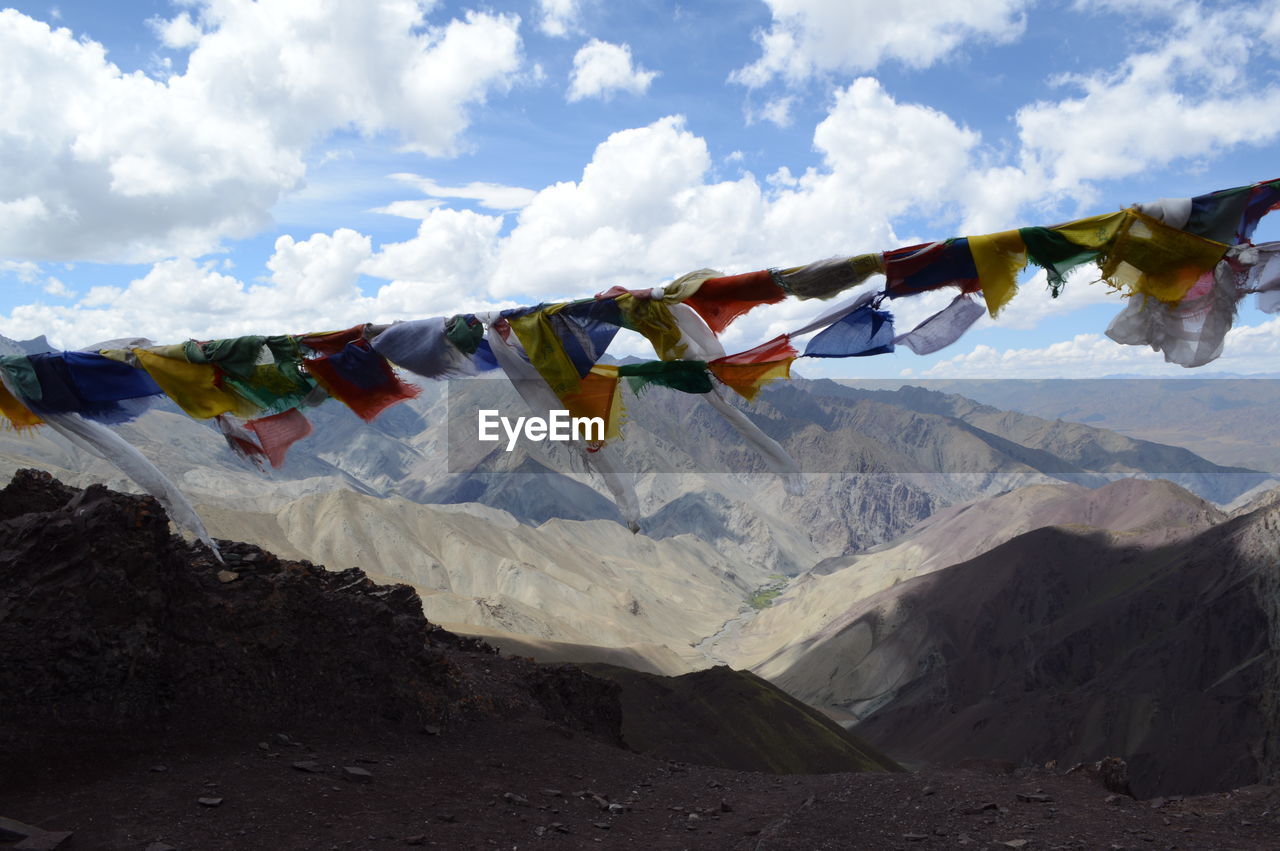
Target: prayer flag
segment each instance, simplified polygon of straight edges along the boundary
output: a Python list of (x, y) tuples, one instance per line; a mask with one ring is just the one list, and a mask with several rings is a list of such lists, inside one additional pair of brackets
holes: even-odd
[(886, 291), (890, 298), (914, 295), (948, 286), (959, 286), (963, 292), (976, 292), (980, 287), (978, 274), (967, 238), (962, 237), (938, 242), (902, 248), (884, 253)]
[(869, 356), (892, 352), (894, 348), (894, 339), (892, 315), (867, 305), (846, 315), (810, 340), (804, 353), (804, 357), (842, 357)]
[(390, 405), (418, 396), (420, 389), (402, 381), (396, 376), (387, 360), (371, 348), (366, 340), (347, 343), (337, 354), (305, 361), (306, 367), (313, 378), (332, 396), (345, 404), (364, 420), (371, 421)]
[(229, 413), (247, 417), (257, 414), (257, 409), (236, 395), (218, 386), (216, 368), (211, 364), (186, 361), (184, 346), (176, 345), (149, 349), (138, 348), (133, 351), (139, 362), (159, 387), (192, 418), (205, 419)]
[(312, 424), (302, 412), (295, 408), (275, 415), (251, 420), (246, 423), (246, 428), (255, 433), (261, 446), (273, 468), (283, 467), (287, 450), (296, 442), (311, 434), (313, 430)]
[(719, 334), (735, 319), (761, 304), (772, 304), (783, 300), (788, 293), (777, 284), (771, 271), (763, 270), (740, 275), (707, 279), (683, 302), (697, 311), (715, 333)]
[(1027, 248), (1018, 230), (1011, 230), (994, 234), (970, 237), (969, 243), (988, 311), (992, 317), (1016, 294), (1018, 273), (1027, 265)]

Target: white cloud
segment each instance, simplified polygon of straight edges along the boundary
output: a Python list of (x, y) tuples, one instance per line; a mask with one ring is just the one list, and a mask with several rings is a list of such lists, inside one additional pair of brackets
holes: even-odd
[(38, 264), (28, 261), (0, 260), (0, 274), (12, 274), (24, 283), (31, 283), (39, 276), (40, 272)]
[(458, 198), (477, 201), (481, 206), (491, 210), (504, 211), (515, 210), (525, 206), (535, 197), (536, 191), (525, 188), (485, 182), (472, 182), (460, 187), (443, 186), (431, 179), (408, 173), (397, 173), (393, 178), (416, 187), (431, 199)]
[(580, 0), (538, 0), (537, 4), (539, 12), (539, 28), (544, 34), (554, 37), (566, 37), (579, 30)]
[(154, 18), (150, 19), (148, 23), (166, 47), (177, 49), (183, 49), (191, 47), (198, 43), (204, 33), (201, 29), (192, 19), (189, 12), (183, 11), (172, 19)]
[(483, 297), (493, 271), (502, 217), (482, 215), (468, 210), (435, 209), (423, 218), (416, 237), (403, 242), (386, 244), (360, 268), (365, 274), (392, 281), (378, 292), (387, 309), (401, 309), (412, 313), (423, 309), (423, 295), (446, 293), (457, 305), (460, 293), (466, 293), (468, 298)]
[(1264, 144), (1274, 140), (1280, 130), (1270, 118), (1280, 107), (1280, 87), (1249, 78), (1248, 64), (1264, 50), (1277, 47), (1268, 34), (1280, 5), (1273, 3), (1262, 6), (1205, 12), (1196, 4), (1173, 4), (1174, 24), (1154, 49), (1128, 57), (1116, 71), (1065, 76), (1057, 82), (1080, 92), (1078, 96), (1028, 105), (1017, 112), (1023, 171), (1038, 178), (1045, 190), (1087, 195), (1086, 181), (1121, 178), (1186, 158), (1213, 155), (1235, 146)]
[(791, 110), (796, 99), (791, 96), (783, 96), (771, 100), (755, 114), (750, 116), (751, 120), (762, 119), (770, 122), (781, 128), (787, 128), (792, 122)]
[(292, 305), (353, 298), (358, 294), (357, 283), (360, 267), (372, 254), (370, 237), (344, 227), (329, 234), (318, 233), (298, 243), (291, 236), (283, 235), (276, 240), (274, 253), (267, 263), (271, 273), (272, 287), (255, 287), (255, 292), (264, 293), (269, 291), (281, 301), (282, 313), (287, 316)]
[[(898, 103), (873, 79), (863, 79), (838, 92), (829, 116), (814, 130), (814, 143), (823, 163), (797, 176), (776, 174), (765, 188), (749, 172), (732, 181), (711, 181), (711, 159), (705, 141), (688, 130), (683, 117), (667, 117), (648, 126), (615, 133), (599, 145), (578, 182), (562, 182), (544, 189), (520, 212), (515, 226), (501, 244), (493, 279), (494, 296), (562, 297), (613, 284), (649, 286), (681, 273), (709, 265), (731, 272), (801, 263), (828, 256), (884, 249), (895, 243), (891, 220), (910, 210), (935, 210), (955, 197), (979, 137), (941, 113), (919, 105)], [(787, 322), (793, 315), (781, 308), (749, 317), (743, 327), (755, 332), (758, 323)], [(794, 317), (813, 310), (806, 304)]]
[[(828, 114), (812, 131), (819, 164), (795, 173), (784, 165), (763, 179), (743, 170), (737, 180), (718, 179), (707, 143), (678, 115), (609, 135), (596, 149), (578, 178), (536, 190), (486, 183), (446, 186), (418, 175), (396, 175), (429, 197), (387, 204), (381, 211), (421, 220), (417, 233), (404, 241), (376, 246), (368, 236), (344, 229), (298, 241), (285, 236), (268, 264), (270, 279), (247, 286), (207, 261), (166, 261), (127, 287), (95, 291), (77, 306), (17, 308), (4, 324), (8, 337), (65, 333), (82, 342), (138, 331), (123, 320), (133, 316), (138, 328), (172, 327), (157, 339), (221, 336), (270, 329), (295, 331), (588, 294), (611, 285), (650, 286), (695, 268), (711, 265), (731, 273), (881, 249), (950, 234), (988, 232), (1021, 224), (1025, 206), (1087, 197), (1087, 180), (1105, 174), (1063, 163), (1076, 176), (1068, 189), (1047, 188), (1040, 170), (1058, 167), (1036, 147), (996, 152), (975, 132), (936, 108), (898, 100), (874, 78), (860, 78), (834, 92)], [(1007, 328), (1034, 328), (1042, 319), (1111, 298), (1082, 271), (1059, 301), (1048, 300), (1041, 275), (1032, 278), (995, 323)], [(790, 302), (748, 314), (725, 335), (728, 348), (743, 347), (794, 327), (814, 312), (814, 304)], [(1134, 371), (1143, 353), (1104, 343), (1125, 354), (1095, 354), (1087, 336), (1051, 354), (1111, 372)], [(950, 292), (897, 301), (890, 305), (904, 330), (945, 305)], [(1206, 67), (1177, 32), (1150, 50), (1181, 67)], [(965, 368), (1037, 359), (1031, 349), (1011, 355), (975, 350)], [(1134, 79), (1140, 56), (1096, 87), (1099, 96)], [(507, 216), (446, 209), (441, 200), (462, 198), (496, 211), (519, 210)], [(930, 230), (918, 236), (897, 233), (894, 226), (910, 214)], [(129, 184), (133, 191), (163, 191), (163, 170), (142, 180)], [(191, 303), (163, 297), (159, 284), (200, 292)], [(1228, 80), (1242, 74), (1248, 50), (1235, 68), (1207, 71)], [(382, 282), (371, 297), (360, 291), (370, 278)], [(1071, 135), (1068, 120), (1048, 140)], [(746, 155), (734, 153), (723, 162), (740, 164)]]
[(61, 298), (72, 298), (75, 294), (62, 281), (55, 277), (49, 276), (41, 286), (46, 294)]
[(432, 198), (395, 201), (380, 207), (373, 208), (372, 212), (418, 220), (426, 218), (432, 210), (442, 206), (444, 201)]
[(591, 97), (608, 99), (616, 92), (627, 92), (638, 95), (646, 92), (657, 73), (634, 65), (629, 45), (608, 43), (594, 38), (576, 52), (574, 58), (567, 98), (571, 103)]
[(766, 0), (773, 18), (770, 29), (755, 34), (764, 54), (755, 62), (733, 73), (731, 80), (755, 88), (779, 77), (793, 84), (823, 72), (872, 70), (885, 61), (898, 61), (910, 67), (924, 68), (946, 57), (966, 42), (976, 40), (1007, 42), (1020, 36), (1024, 27), (1023, 10), (1030, 0), (973, 0), (961, 4), (946, 0), (917, 0), (908, 8), (875, 0)]
[(733, 262), (743, 249), (742, 238), (760, 221), (762, 200), (759, 188), (750, 174), (737, 181), (708, 184), (704, 181), (712, 163), (705, 141), (687, 130), (683, 117), (666, 117), (646, 127), (615, 132), (597, 147), (578, 182), (561, 182), (543, 189), (519, 214), (515, 227), (501, 246), (492, 291), (497, 296), (573, 294), (604, 284), (653, 285), (655, 276), (676, 275), (711, 262)]
[(421, 5), (413, 0), (382, 0), (361, 4), (299, 0), (204, 0), (173, 19), (154, 24), (168, 43), (191, 47), (186, 72), (157, 81), (139, 72), (126, 74), (109, 62), (102, 46), (7, 9), (0, 16), (0, 187), (0, 255), (21, 258), (133, 262), (173, 255), (198, 256), (216, 247), (221, 239), (248, 236), (268, 223), (272, 206), (305, 179), (307, 150), (335, 130), (351, 127), (367, 135), (394, 133), (408, 149), (443, 156), (459, 150), (472, 106), (505, 89), (521, 62), (518, 17), (472, 13), (440, 26), (427, 26)]

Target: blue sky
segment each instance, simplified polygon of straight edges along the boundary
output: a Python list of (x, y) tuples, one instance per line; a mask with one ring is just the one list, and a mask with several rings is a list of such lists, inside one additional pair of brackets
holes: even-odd
[[(44, 334), (67, 349), (128, 335), (164, 342), (252, 333), (299, 332), (576, 297), (619, 284), (649, 287), (701, 266), (739, 272), (1104, 212), (1157, 197), (1190, 195), (1279, 176), (1280, 3), (973, 0), (919, 0), (906, 11), (866, 0), (671, 3), (552, 0), (475, 4), (377, 0), (153, 0), (146, 2), (20, 2), (0, 16), (0, 333), (14, 339)], [(1079, 274), (1057, 302), (1047, 298), (1042, 277), (1026, 273), (1021, 292), (996, 322), (984, 320), (957, 344), (935, 355), (800, 363), (802, 374), (835, 376), (1188, 374), (1145, 348), (1117, 346), (1102, 334), (1124, 302)], [(1221, 359), (1202, 371), (1273, 372), (1280, 323), (1245, 303)], [(799, 324), (822, 308), (811, 301), (755, 311), (729, 329), (725, 346), (740, 350)], [(946, 303), (942, 294), (892, 303), (902, 330)], [(1278, 215), (1254, 239), (1280, 239)]]

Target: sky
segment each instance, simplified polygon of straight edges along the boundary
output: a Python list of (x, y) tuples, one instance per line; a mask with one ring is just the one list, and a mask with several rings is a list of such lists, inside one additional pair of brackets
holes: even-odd
[[(701, 267), (736, 273), (1104, 213), (1161, 197), (1179, 198), (1280, 176), (1280, 2), (937, 0), (890, 5), (876, 0), (632, 0), (497, 0), (482, 5), (421, 0), (65, 0), (19, 3), (0, 12), (0, 335), (21, 340), (44, 334), (60, 349), (131, 336), (163, 343), (251, 334), (298, 333), (583, 297), (612, 286), (650, 287)], [(797, 373), (831, 377), (1077, 377), (1275, 372), (1280, 322), (1245, 302), (1220, 360), (1198, 371), (1169, 365), (1149, 349), (1115, 344), (1102, 333), (1125, 302), (1080, 269), (1057, 300), (1049, 298), (1042, 273), (1027, 271), (1014, 302), (938, 354), (798, 362)], [(804, 323), (824, 305), (790, 300), (740, 318), (722, 337), (728, 351), (740, 351)], [(890, 302), (900, 332), (942, 307), (950, 296), (940, 293)], [(1254, 241), (1280, 239), (1280, 211), (1261, 225)], [(639, 338), (620, 341), (618, 354), (651, 355)]]

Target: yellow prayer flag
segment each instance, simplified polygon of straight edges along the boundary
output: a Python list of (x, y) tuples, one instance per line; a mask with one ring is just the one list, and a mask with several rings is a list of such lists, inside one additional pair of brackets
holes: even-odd
[(191, 417), (201, 419), (210, 418), (226, 413), (232, 413), (246, 419), (256, 416), (260, 411), (236, 395), (216, 386), (216, 370), (212, 364), (197, 364), (186, 361), (182, 346), (155, 347), (151, 350), (139, 348), (133, 350), (139, 362), (161, 389)]
[(1048, 229), (1059, 233), (1074, 245), (1093, 250), (1105, 250), (1126, 221), (1126, 214), (1122, 211), (1087, 218), (1052, 227)]
[(1130, 295), (1144, 294), (1166, 303), (1178, 303), (1202, 275), (1213, 270), (1229, 246), (1172, 227), (1135, 209), (1125, 210), (1125, 219), (1110, 246), (1103, 249), (1104, 253), (1100, 266), (1102, 278), (1114, 287), (1125, 290)]
[(521, 343), (530, 362), (547, 382), (556, 394), (562, 396), (575, 390), (581, 380), (577, 368), (566, 353), (550, 321), (550, 316), (564, 308), (567, 304), (556, 304), (507, 321)]
[(1015, 294), (1017, 286), (1017, 275), (1027, 264), (1027, 248), (1018, 229), (993, 234), (969, 237), (969, 245), (989, 313), (993, 317)]
[(4, 384), (0, 382), (0, 414), (16, 429), (23, 429), (42, 424), (43, 420), (19, 401), (7, 388)]

